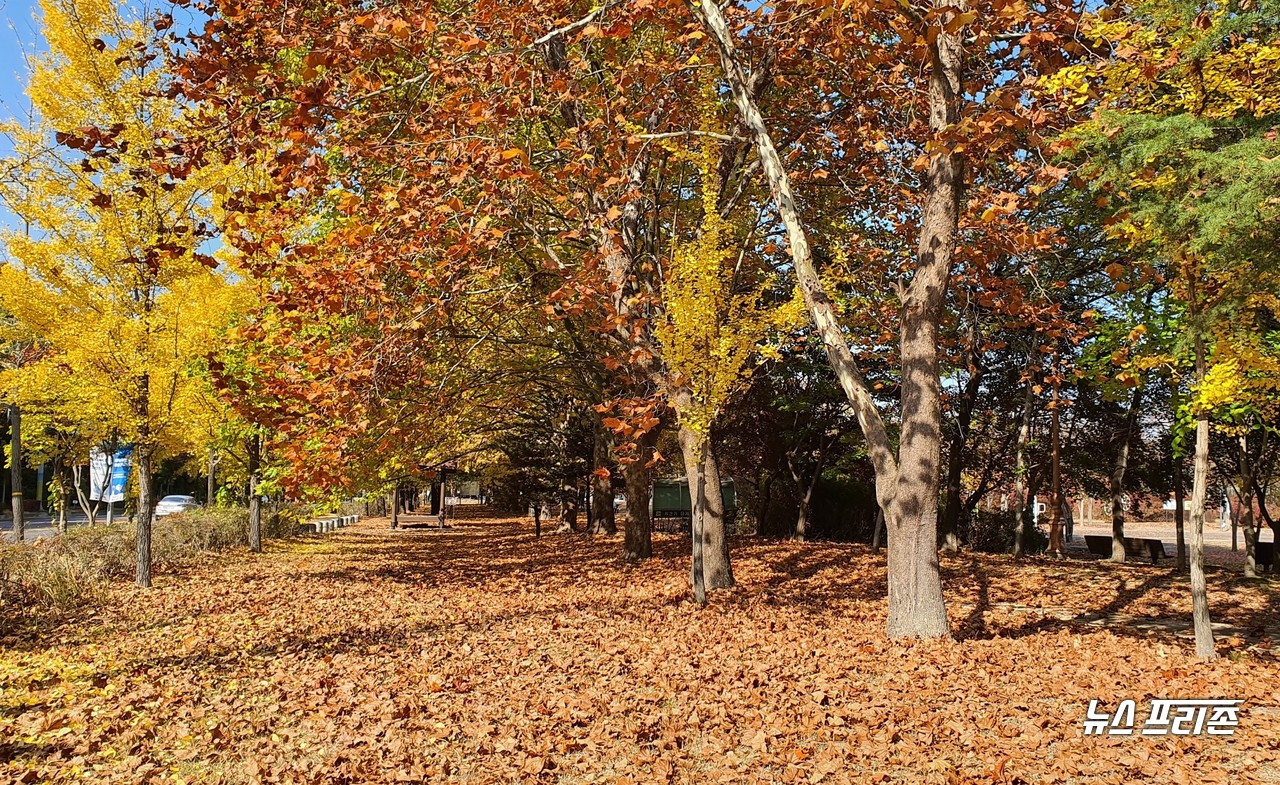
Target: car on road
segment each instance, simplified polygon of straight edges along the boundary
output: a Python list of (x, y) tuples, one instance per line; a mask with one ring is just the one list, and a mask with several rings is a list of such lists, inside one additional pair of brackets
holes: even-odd
[(162, 498), (156, 505), (155, 514), (156, 518), (164, 517), (173, 514), (198, 509), (199, 505), (196, 501), (194, 497), (186, 495), (170, 495)]

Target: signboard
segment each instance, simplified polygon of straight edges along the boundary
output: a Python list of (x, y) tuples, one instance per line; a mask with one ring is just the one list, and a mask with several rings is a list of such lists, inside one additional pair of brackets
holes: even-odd
[(90, 501), (123, 502), (132, 464), (132, 446), (125, 446), (117, 449), (114, 454), (99, 448), (92, 449), (90, 456)]

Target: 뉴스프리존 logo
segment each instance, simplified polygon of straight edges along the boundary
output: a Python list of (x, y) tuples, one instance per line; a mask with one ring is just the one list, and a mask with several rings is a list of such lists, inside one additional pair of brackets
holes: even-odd
[[(1137, 732), (1141, 735), (1233, 735), (1239, 721), (1239, 711), (1243, 700), (1217, 699), (1153, 699), (1145, 722)], [(1122, 700), (1113, 714), (1099, 708), (1099, 701), (1093, 698), (1089, 705), (1084, 723), (1084, 735), (1134, 735), (1138, 705), (1131, 699)]]

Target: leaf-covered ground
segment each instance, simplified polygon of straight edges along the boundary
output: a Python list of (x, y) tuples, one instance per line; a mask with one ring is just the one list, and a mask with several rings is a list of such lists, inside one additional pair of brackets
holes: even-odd
[[(22, 628), (0, 642), (0, 778), (32, 782), (468, 782), (621, 783), (750, 782), (1280, 782), (1279, 668), (1270, 648), (1278, 597), (1271, 584), (1212, 574), (1213, 606), (1228, 635), (1220, 648), (1231, 655), (1207, 666), (1194, 659), (1180, 625), (1189, 610), (1183, 581), (1150, 567), (961, 556), (943, 564), (955, 642), (898, 644), (883, 639), (885, 576), (882, 557), (860, 546), (735, 541), (736, 587), (700, 610), (689, 602), (681, 540), (660, 536), (655, 560), (635, 567), (618, 562), (619, 541), (575, 535), (533, 538), (523, 521), (475, 521), (447, 531), (385, 531), (385, 521), (370, 521), (336, 534), (275, 545), (264, 555), (230, 552), (161, 578), (145, 593), (120, 585), (104, 608), (54, 627)], [(1239, 697), (1247, 701), (1235, 737), (1085, 738), (1081, 722), (1090, 697), (1111, 705), (1125, 697)]]

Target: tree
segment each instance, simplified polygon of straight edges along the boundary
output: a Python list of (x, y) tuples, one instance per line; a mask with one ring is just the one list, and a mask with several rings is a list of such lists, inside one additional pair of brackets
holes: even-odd
[[(901, 365), (901, 438), (896, 451), (846, 336), (842, 333), (831, 298), (815, 266), (807, 230), (774, 137), (747, 86), (747, 78), (735, 39), (718, 4), (703, 0), (694, 9), (716, 47), (735, 105), (754, 142), (778, 215), (785, 227), (800, 292), (840, 382), (856, 412), (876, 469), (878, 497), (886, 518), (889, 537), (889, 636), (894, 637), (940, 637), (948, 635), (936, 550), (939, 452), (942, 439), (938, 337), (957, 241), (962, 196), (966, 184), (965, 149), (977, 129), (960, 125), (967, 87), (962, 86), (965, 27), (978, 17), (963, 4), (937, 4), (928, 18), (904, 5), (904, 19), (889, 38), (904, 42), (905, 57), (920, 58), (928, 70), (926, 110), (929, 122), (916, 225), (918, 242), (909, 283), (902, 286), (898, 352)], [(874, 26), (883, 22), (869, 9), (857, 9), (858, 23)]]
[(1215, 12), (1176, 2), (1139, 3), (1123, 18), (1107, 10), (1087, 21), (1091, 37), (1109, 42), (1114, 57), (1106, 63), (1083, 64), (1059, 73), (1055, 85), (1068, 99), (1083, 103), (1097, 95), (1102, 112), (1076, 135), (1076, 145), (1088, 157), (1086, 170), (1100, 203), (1111, 208), (1111, 235), (1166, 262), (1176, 295), (1187, 305), (1186, 343), (1193, 348), (1196, 399), (1186, 405), (1194, 423), (1195, 440), (1190, 543), (1190, 572), (1198, 655), (1215, 657), (1203, 568), (1202, 530), (1208, 483), (1213, 324), (1231, 321), (1255, 291), (1266, 296), (1280, 245), (1276, 123), (1280, 120), (1280, 89), (1262, 64), (1277, 58), (1277, 9), (1273, 1)]
[[(729, 557), (720, 474), (712, 449), (712, 426), (734, 393), (739, 392), (757, 346), (775, 325), (775, 313), (766, 300), (771, 280), (753, 280), (750, 271), (758, 266), (743, 263), (753, 231), (746, 231), (721, 217), (721, 202), (715, 166), (722, 156), (711, 136), (704, 136), (692, 156), (701, 179), (702, 210), (693, 237), (677, 246), (664, 270), (662, 293), (664, 321), (656, 330), (672, 380), (671, 400), (679, 419), (679, 436), (691, 497), (692, 579), (697, 603), (705, 604), (705, 589), (728, 588), (734, 583)], [(708, 83), (703, 100), (708, 115), (714, 116), (714, 91)], [(716, 134), (716, 128), (702, 127), (703, 134)]]
[[(172, 443), (192, 394), (188, 363), (206, 350), (210, 324), (220, 320), (226, 283), (213, 258), (199, 250), (212, 232), (204, 219), (212, 210), (212, 188), (226, 175), (215, 165), (196, 170), (183, 153), (183, 111), (179, 103), (165, 97), (157, 33), (172, 23), (166, 16), (153, 20), (127, 17), (112, 4), (82, 0), (49, 0), (43, 4), (43, 27), (50, 51), (34, 59), (28, 89), (37, 118), (29, 127), (7, 126), (16, 147), (12, 165), (21, 173), (21, 187), (0, 184), (0, 198), (31, 227), (30, 235), (8, 232), (2, 237), (11, 261), (0, 270), (0, 304), (50, 345), (46, 362), (66, 371), (94, 406), (87, 419), (106, 421), (133, 446), (140, 498), (137, 519), (137, 583), (151, 585), (151, 520), (154, 507), (153, 474), (159, 458)], [(80, 420), (81, 412), (63, 411), (66, 420)]]

